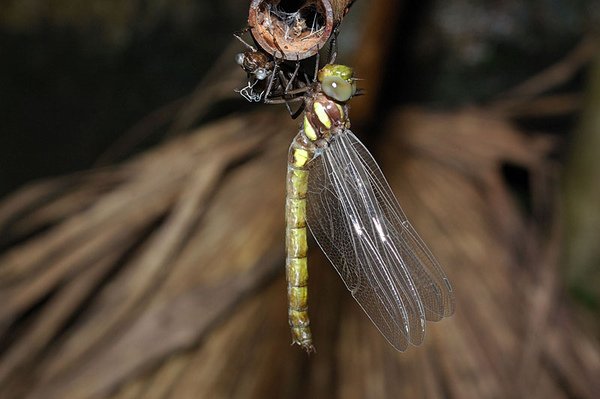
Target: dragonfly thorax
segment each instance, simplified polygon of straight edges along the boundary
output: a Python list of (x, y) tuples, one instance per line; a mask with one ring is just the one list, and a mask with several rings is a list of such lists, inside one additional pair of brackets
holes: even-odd
[(303, 124), (304, 133), (309, 140), (315, 142), (323, 139), (327, 140), (339, 129), (347, 127), (348, 121), (348, 108), (346, 104), (337, 102), (320, 92), (318, 92), (306, 101), (306, 107)]

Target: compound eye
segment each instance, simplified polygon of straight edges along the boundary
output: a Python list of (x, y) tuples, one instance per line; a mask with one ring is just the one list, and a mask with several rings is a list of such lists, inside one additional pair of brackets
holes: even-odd
[(235, 55), (235, 61), (238, 65), (243, 66), (245, 60), (245, 56), (244, 53), (239, 53)]
[(259, 80), (263, 80), (267, 77), (268, 73), (266, 69), (264, 68), (258, 68), (254, 73), (255, 77)]
[(333, 99), (341, 102), (345, 102), (349, 100), (355, 92), (354, 85), (345, 80), (338, 76), (327, 76), (322, 79), (322, 89), (327, 96)]

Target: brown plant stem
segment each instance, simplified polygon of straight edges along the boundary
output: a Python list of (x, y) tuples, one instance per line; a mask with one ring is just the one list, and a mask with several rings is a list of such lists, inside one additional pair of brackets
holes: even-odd
[(306, 59), (316, 54), (327, 42), (348, 11), (354, 0), (308, 0), (300, 3), (282, 0), (253, 0), (250, 6), (248, 21), (253, 37), (266, 52), (276, 57), (292, 61)]

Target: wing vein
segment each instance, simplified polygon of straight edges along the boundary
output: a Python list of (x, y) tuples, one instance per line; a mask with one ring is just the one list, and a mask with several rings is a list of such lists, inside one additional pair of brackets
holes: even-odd
[(321, 247), (356, 300), (388, 341), (399, 350), (405, 350), (409, 343), (417, 345), (423, 340), (426, 320), (438, 320), (451, 314), (454, 306), (452, 289), (442, 269), (407, 219), (373, 158), (351, 131), (347, 130), (336, 135), (331, 142), (310, 164), (307, 218), (309, 227)]

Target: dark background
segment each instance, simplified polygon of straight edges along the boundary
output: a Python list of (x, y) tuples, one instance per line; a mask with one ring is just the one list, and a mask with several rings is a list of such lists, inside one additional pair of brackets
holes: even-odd
[[(4, 195), (31, 180), (89, 168), (114, 141), (146, 115), (189, 94), (231, 39), (231, 32), (244, 26), (245, 2), (230, 1), (134, 1), (120, 2), (92, 1), (82, 5), (75, 2), (33, 2), (4, 1), (0, 7), (0, 129), (0, 195)], [(399, 3), (402, 9), (400, 20), (382, 22), (392, 24), (393, 39), (387, 55), (383, 82), (386, 88), (379, 99), (382, 112), (398, 103), (426, 103), (439, 108), (489, 101), (493, 96), (518, 83), (563, 56), (598, 19), (598, 4), (593, 1), (546, 0), (469, 2), (470, 1), (408, 1)], [(350, 17), (358, 20), (368, 6), (359, 1)], [(356, 38), (349, 33), (341, 36), (349, 48), (357, 45)], [(560, 130), (552, 123), (544, 126), (547, 130)], [(581, 86), (582, 82), (575, 80), (568, 84)]]

